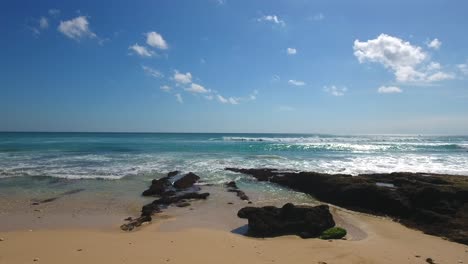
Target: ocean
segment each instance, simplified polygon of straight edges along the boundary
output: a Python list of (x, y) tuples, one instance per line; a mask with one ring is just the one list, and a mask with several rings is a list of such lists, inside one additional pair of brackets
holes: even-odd
[(424, 172), (468, 175), (468, 136), (356, 135), (289, 134), (229, 134), (207, 133), (0, 133), (0, 178), (45, 176), (72, 179), (104, 179), (113, 180), (155, 173), (166, 173), (173, 170), (190, 171), (200, 174), (205, 182), (217, 184), (232, 179), (232, 173), (224, 171), (224, 167), (260, 168), (264, 167), (333, 173), (344, 173), (356, 175), (362, 173), (406, 171), (411, 172)]

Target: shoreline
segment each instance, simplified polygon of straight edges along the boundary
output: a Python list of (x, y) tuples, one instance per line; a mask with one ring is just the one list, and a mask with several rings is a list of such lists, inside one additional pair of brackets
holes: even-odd
[[(189, 207), (170, 206), (161, 213), (155, 214), (152, 223), (145, 223), (133, 232), (122, 232), (119, 227), (126, 217), (138, 215), (142, 205), (152, 201), (155, 197), (140, 197), (141, 191), (124, 197), (117, 197), (106, 192), (68, 191), (33, 198), (35, 194), (23, 199), (0, 196), (0, 249), (0, 264), (32, 263), (68, 263), (72, 264), (93, 263), (121, 263), (134, 264), (143, 262), (166, 263), (314, 263), (427, 263), (429, 259), (437, 263), (468, 263), (468, 246), (424, 233), (405, 226), (387, 217), (371, 215), (329, 204), (336, 225), (347, 229), (348, 233), (344, 240), (303, 239), (293, 234), (271, 238), (252, 238), (245, 235), (247, 221), (236, 216), (238, 210), (250, 205), (224, 186), (217, 185), (213, 186), (202, 184), (197, 187), (211, 194), (207, 200), (190, 201)], [(254, 189), (242, 188), (256, 207), (271, 205), (280, 206), (289, 201), (295, 200), (298, 204), (311, 205), (325, 204), (304, 193), (294, 191), (286, 192), (291, 196), (279, 197), (269, 197)], [(255, 184), (268, 186), (272, 184), (259, 181)], [(139, 190), (136, 185), (131, 189)], [(148, 183), (140, 185), (148, 187)]]

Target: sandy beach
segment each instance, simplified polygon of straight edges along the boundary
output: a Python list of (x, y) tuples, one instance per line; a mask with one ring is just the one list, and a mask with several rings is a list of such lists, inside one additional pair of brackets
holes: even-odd
[[(191, 208), (175, 208), (157, 217), (151, 224), (146, 224), (136, 231), (124, 232), (118, 228), (120, 216), (115, 214), (92, 214), (88, 212), (77, 213), (73, 218), (65, 214), (56, 214), (60, 210), (50, 209), (52, 213), (42, 214), (42, 221), (47, 223), (49, 218), (54, 223), (63, 223), (58, 226), (30, 224), (40, 211), (35, 214), (2, 213), (0, 223), (22, 218), (23, 229), (19, 224), (9, 230), (3, 229), (0, 233), (0, 263), (5, 264), (34, 263), (126, 263), (130, 264), (135, 263), (429, 263), (428, 257), (436, 263), (468, 263), (468, 246), (448, 241), (438, 237), (426, 235), (419, 231), (409, 229), (389, 219), (354, 212), (334, 207), (331, 210), (337, 225), (347, 228), (348, 234), (345, 240), (302, 239), (296, 236), (286, 236), (264, 239), (247, 237), (236, 232), (236, 228), (245, 225), (246, 221), (235, 217), (236, 209), (246, 205), (241, 201), (233, 200), (233, 207), (228, 207), (218, 213), (208, 214), (208, 204), (204, 202), (195, 202)], [(104, 225), (106, 219), (108, 224)], [(76, 224), (82, 222), (81, 226)]]

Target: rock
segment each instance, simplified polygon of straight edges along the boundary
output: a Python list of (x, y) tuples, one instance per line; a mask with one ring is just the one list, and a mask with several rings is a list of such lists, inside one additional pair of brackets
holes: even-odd
[(178, 207), (187, 207), (191, 205), (190, 203), (186, 202), (180, 202), (175, 205)]
[(123, 220), (125, 221), (131, 221), (134, 219), (132, 217), (128, 217)]
[(464, 176), (443, 175), (422, 173), (408, 173), (404, 172), (384, 174), (364, 174), (356, 176), (344, 174), (330, 174), (310, 172), (286, 172), (273, 169), (248, 169), (226, 168), (231, 171), (248, 174), (260, 181), (269, 181), (299, 191), (309, 194), (322, 201), (340, 206), (349, 209), (372, 214), (390, 216), (407, 226), (418, 229), (428, 234), (444, 237), (459, 243), (468, 244), (468, 177)]
[(155, 200), (152, 204), (159, 205), (169, 205), (175, 203), (176, 203), (182, 200), (195, 199), (205, 199), (211, 194), (207, 193), (202, 193), (193, 192), (189, 193), (184, 193), (180, 195), (167, 197), (162, 197), (159, 199)]
[(238, 217), (248, 219), (248, 234), (257, 237), (271, 237), (283, 235), (295, 234), (301, 236), (302, 238), (317, 237), (324, 231), (336, 225), (327, 205), (322, 205), (313, 207), (303, 206), (296, 206), (289, 203), (280, 208), (272, 206), (267, 206), (258, 208), (254, 207), (245, 207), (238, 211)]
[(431, 264), (435, 264), (435, 263), (431, 258), (427, 258), (426, 261), (427, 263)]
[(171, 187), (171, 183), (169, 179), (169, 177), (164, 177), (162, 178), (153, 180), (151, 185), (150, 185), (149, 189), (145, 190), (142, 194), (144, 196), (149, 196), (160, 195), (167, 191)]
[(194, 183), (198, 181), (201, 178), (195, 174), (191, 172), (188, 173), (181, 178), (173, 183), (174, 187), (178, 189), (186, 189), (192, 187)]
[(231, 182), (226, 183), (226, 187), (229, 188), (238, 189), (237, 185), (236, 185), (235, 181), (231, 181)]
[(3, 242), (4, 240), (4, 238), (0, 238), (0, 242)]
[(242, 200), (246, 200), (250, 202), (249, 198), (245, 193), (244, 191), (240, 190), (237, 186), (237, 184), (233, 181), (226, 183), (225, 185), (229, 193), (230, 192), (235, 192), (240, 199)]
[(168, 173), (167, 176), (170, 177), (177, 176), (175, 175), (179, 174), (179, 171), (172, 171)]
[(120, 226), (121, 230), (126, 231), (131, 231), (135, 228), (140, 226), (144, 223), (146, 222), (150, 222), (152, 219), (152, 217), (151, 216), (143, 215), (142, 216), (133, 220), (126, 224), (124, 224)]
[(35, 262), (39, 261), (39, 258), (34, 258), (33, 261)]
[(229, 202), (226, 204), (233, 205), (233, 203), (231, 202)]

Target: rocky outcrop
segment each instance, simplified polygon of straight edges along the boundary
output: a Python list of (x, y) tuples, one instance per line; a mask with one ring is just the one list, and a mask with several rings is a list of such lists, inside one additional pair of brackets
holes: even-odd
[(259, 237), (270, 237), (284, 235), (289, 235), (293, 234), (301, 236), (303, 238), (317, 237), (324, 231), (336, 225), (327, 205), (322, 205), (313, 207), (303, 206), (295, 206), (289, 203), (280, 208), (269, 206), (257, 208), (255, 207), (246, 207), (239, 210), (238, 215), (239, 217), (248, 219), (248, 235)]
[(327, 174), (311, 172), (286, 172), (273, 169), (248, 169), (226, 168), (228, 170), (251, 175), (260, 181), (268, 181), (312, 195), (322, 201), (353, 210), (374, 214), (391, 216), (406, 225), (421, 230), (425, 233), (444, 237), (457, 242), (468, 244), (468, 177), (460, 176), (414, 173), (366, 174), (355, 176), (343, 174)]
[(177, 176), (178, 171), (169, 172), (167, 176), (153, 180), (149, 188), (142, 193), (143, 196), (155, 196), (159, 198), (150, 203), (143, 206), (141, 210), (141, 216), (135, 219), (130, 217), (125, 220), (129, 222), (121, 225), (121, 229), (125, 231), (130, 231), (142, 225), (143, 223), (152, 221), (153, 214), (161, 212), (162, 209), (174, 204), (179, 207), (191, 206), (186, 200), (208, 199), (209, 193), (198, 193), (199, 188), (194, 191), (190, 189), (200, 178), (200, 177), (191, 172), (182, 176), (181, 178), (177, 180), (172, 185), (173, 177)]
[(233, 181), (226, 183), (225, 186), (226, 187), (228, 192), (232, 192), (236, 193), (236, 194), (241, 200), (248, 201), (250, 204), (251, 202), (248, 196), (246, 195), (244, 191), (240, 190), (235, 182), (236, 181)]
[(191, 172), (188, 173), (181, 178), (174, 182), (174, 187), (178, 189), (186, 189), (192, 187), (194, 184), (196, 182), (201, 178), (195, 174)]

